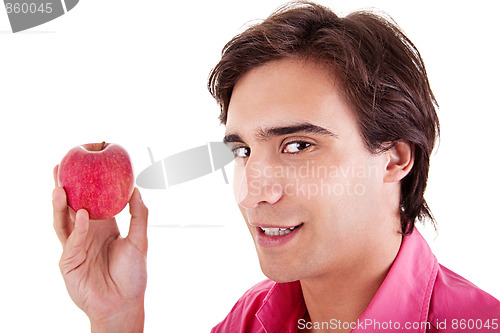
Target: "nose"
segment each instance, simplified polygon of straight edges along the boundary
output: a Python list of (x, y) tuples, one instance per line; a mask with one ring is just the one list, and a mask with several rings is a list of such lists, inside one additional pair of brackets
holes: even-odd
[(283, 195), (283, 187), (281, 183), (281, 177), (278, 176), (277, 168), (267, 161), (263, 160), (252, 159), (253, 155), (247, 161), (246, 165), (236, 165), (234, 176), (234, 193), (237, 203), (244, 208), (254, 208), (260, 203), (267, 202), (265, 203), (273, 204), (280, 200)]

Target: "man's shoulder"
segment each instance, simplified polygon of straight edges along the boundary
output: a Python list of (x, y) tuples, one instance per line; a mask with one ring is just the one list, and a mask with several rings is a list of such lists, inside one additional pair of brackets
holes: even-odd
[[(446, 330), (441, 330), (441, 332), (460, 332), (460, 321), (465, 322), (470, 322), (474, 321), (474, 325), (482, 323), (485, 324), (487, 320), (490, 325), (493, 319), (500, 325), (500, 302), (495, 298), (472, 283), (458, 274), (443, 266), (439, 265), (430, 304), (429, 315), (429, 321), (434, 325), (438, 325), (446, 319)], [(479, 333), (480, 331), (479, 327), (475, 327)], [(458, 325), (452, 325), (456, 322)], [(456, 326), (457, 330), (452, 328)]]

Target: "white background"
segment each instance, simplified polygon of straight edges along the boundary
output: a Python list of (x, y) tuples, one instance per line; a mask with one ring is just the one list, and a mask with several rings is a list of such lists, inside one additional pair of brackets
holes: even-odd
[[(11, 34), (6, 12), (0, 9), (0, 133), (1, 151), (0, 284), (0, 332), (89, 332), (88, 319), (69, 299), (58, 268), (61, 247), (52, 228), (51, 193), (53, 188), (52, 169), (70, 148), (83, 143), (104, 141), (120, 143), (129, 151), (137, 174), (150, 164), (147, 146), (158, 159), (223, 138), (224, 128), (218, 124), (218, 107), (205, 88), (209, 71), (217, 62), (224, 44), (250, 21), (267, 17), (283, 1), (129, 1), (119, 0), (96, 1), (82, 0), (73, 10), (56, 20), (22, 33)], [(426, 198), (439, 223), (439, 234), (420, 227), (440, 262), (500, 299), (498, 190), (500, 183), (498, 169), (499, 78), (496, 11), (491, 8), (493, 2), (383, 1), (321, 1), (342, 15), (359, 8), (376, 7), (390, 14), (414, 42), (424, 58), (432, 87), (440, 105), (442, 137), (439, 149), (431, 161), (431, 171)], [(218, 172), (163, 191), (142, 190), (143, 198), (150, 210), (148, 270), (149, 276), (146, 298), (146, 332), (207, 332), (225, 316), (242, 293), (264, 277), (260, 270), (251, 238), (237, 209), (230, 185), (224, 184), (222, 174)], [(126, 235), (129, 215), (126, 210), (118, 216), (121, 231)], [(190, 224), (224, 225), (223, 227), (189, 228)], [(231, 179), (232, 164), (226, 168)]]

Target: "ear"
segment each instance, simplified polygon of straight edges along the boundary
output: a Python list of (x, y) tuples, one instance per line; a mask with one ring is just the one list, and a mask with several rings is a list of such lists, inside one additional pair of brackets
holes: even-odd
[(387, 157), (387, 164), (386, 164), (384, 180), (386, 182), (398, 182), (402, 180), (411, 170), (413, 166), (414, 162), (414, 157), (413, 146), (407, 141), (398, 141), (394, 146), (387, 151), (385, 153)]

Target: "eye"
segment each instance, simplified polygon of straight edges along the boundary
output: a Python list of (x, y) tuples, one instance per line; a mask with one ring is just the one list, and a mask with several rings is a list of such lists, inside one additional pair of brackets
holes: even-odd
[(232, 149), (233, 155), (234, 153), (235, 158), (242, 158), (249, 157), (250, 153), (250, 148), (246, 147), (235, 147)]
[(300, 153), (301, 151), (306, 149), (311, 146), (311, 143), (306, 142), (302, 141), (294, 141), (296, 142), (292, 142), (285, 145), (285, 149), (283, 151), (291, 154)]

